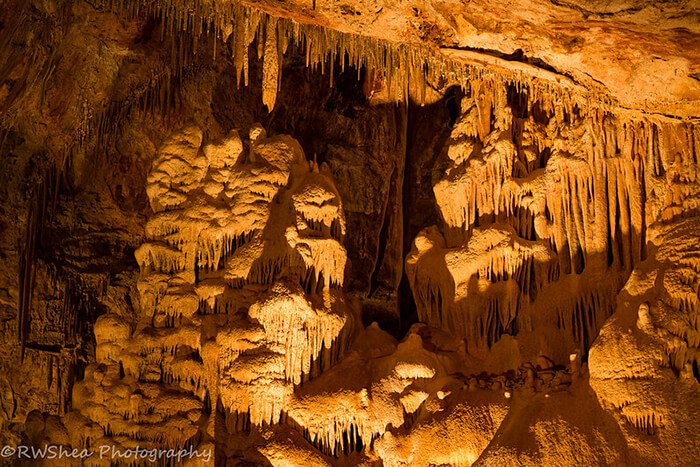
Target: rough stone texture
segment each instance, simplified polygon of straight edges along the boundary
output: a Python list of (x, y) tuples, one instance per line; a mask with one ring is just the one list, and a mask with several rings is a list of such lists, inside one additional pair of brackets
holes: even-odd
[(430, 43), (442, 48), (455, 48), (482, 51), (551, 68), (587, 86), (600, 86), (627, 107), (673, 114), (698, 116), (698, 101), (700, 94), (698, 83), (700, 17), (693, 1), (669, 1), (651, 2), (640, 0), (617, 2), (598, 0), (553, 2), (546, 0), (520, 0), (496, 3), (483, 0), (418, 1), (315, 1), (316, 9), (311, 9), (308, 0), (290, 1), (284, 7), (271, 4), (262, 6), (273, 12), (359, 34), (393, 40)]
[(175, 1), (167, 11), (150, 1), (16, 0), (0, 5), (0, 323), (0, 443), (80, 447), (107, 445), (213, 448), (217, 464), (294, 465), (690, 465), (698, 459), (700, 329), (695, 241), (698, 236), (698, 156), (700, 152), (699, 13), (693, 2), (403, 1)]

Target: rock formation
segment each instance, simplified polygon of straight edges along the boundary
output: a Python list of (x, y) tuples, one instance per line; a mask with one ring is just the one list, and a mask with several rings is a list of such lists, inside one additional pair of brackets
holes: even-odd
[[(0, 320), (4, 329), (0, 362), (0, 435), (5, 461), (23, 464), (20, 446), (93, 453), (81, 461), (34, 456), (36, 464), (136, 465), (138, 458), (96, 456), (97, 451), (153, 450), (162, 463), (289, 466), (692, 465), (700, 458), (700, 284), (696, 240), (700, 234), (700, 155), (699, 12), (693, 2), (551, 2), (291, 0), (287, 2), (235, 0), (11, 0), (0, 6)], [(211, 456), (175, 460), (167, 455), (190, 449)]]

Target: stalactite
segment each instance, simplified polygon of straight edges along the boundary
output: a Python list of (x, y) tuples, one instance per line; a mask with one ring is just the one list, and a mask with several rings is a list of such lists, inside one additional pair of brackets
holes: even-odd
[[(661, 222), (670, 222), (687, 209), (684, 174), (693, 172), (683, 167), (691, 166), (692, 140), (686, 123), (622, 117), (607, 112), (584, 107), (563, 97), (561, 105), (555, 103), (552, 92), (525, 87), (523, 94), (512, 95), (499, 81), (481, 76), (471, 80), (467, 95), (462, 99), (462, 113), (455, 123), (448, 145), (445, 174), (433, 187), (445, 235), (421, 232), (405, 265), (421, 320), (490, 346), (504, 334), (517, 334), (518, 329), (531, 330), (534, 310), (543, 307), (556, 310), (557, 325), (586, 352), (613, 309), (613, 298), (632, 269), (644, 259), (647, 225), (660, 217)], [(518, 255), (493, 256), (502, 251), (494, 247), (503, 224), (513, 226), (517, 245), (532, 242), (544, 251), (536, 260), (531, 251), (511, 262)], [(585, 287), (570, 298), (567, 294), (551, 295), (555, 283), (576, 275)], [(689, 362), (682, 350), (674, 350), (671, 359), (675, 366)], [(470, 276), (491, 283), (478, 288), (470, 284)], [(659, 157), (658, 153), (677, 154), (675, 162)], [(603, 286), (597, 286), (601, 272), (611, 280)], [(493, 238), (494, 243), (485, 250), (481, 238)], [(507, 289), (510, 281), (517, 283), (517, 289)], [(592, 283), (600, 291), (592, 293)], [(662, 168), (644, 169), (651, 165)]]
[(281, 65), (279, 61), (277, 22), (276, 18), (272, 17), (267, 20), (267, 28), (265, 40), (263, 68), (263, 80), (262, 84), (263, 100), (263, 104), (271, 111), (274, 107), (279, 84), (279, 72)]
[[(126, 3), (110, 2), (109, 7), (133, 17), (134, 11), (138, 10), (160, 19), (169, 34), (187, 33), (194, 44), (201, 34), (211, 35), (214, 41), (227, 38), (230, 29), (227, 25), (233, 24), (233, 56), (238, 85), (248, 85), (248, 46), (255, 41), (259, 59), (265, 56), (271, 74), (279, 75), (281, 56), (287, 49), (287, 44), (291, 43), (305, 54), (307, 67), (328, 74), (332, 86), (334, 69), (337, 58), (343, 70), (346, 62), (360, 73), (363, 68), (372, 71), (384, 80), (390, 100), (401, 102), (411, 98), (421, 104), (425, 103), (427, 83), (437, 83), (441, 77), (448, 82), (460, 85), (465, 91), (479, 89), (472, 84), (485, 81), (504, 86), (512, 84), (521, 89), (528, 89), (534, 99), (543, 99), (553, 109), (551, 96), (556, 94), (557, 102), (562, 102), (567, 110), (573, 107), (586, 108), (592, 104), (607, 108), (611, 103), (609, 97), (570, 86), (561, 91), (562, 83), (555, 85), (534, 73), (528, 77), (521, 69), (492, 69), (487, 65), (462, 60), (454, 52), (443, 53), (421, 45), (410, 45), (349, 33), (345, 33), (283, 17), (276, 17), (256, 6), (237, 2), (189, 0), (179, 5), (166, 4), (149, 0), (134, 0)], [(276, 24), (279, 40), (273, 46), (270, 28)], [(272, 102), (274, 93), (270, 84), (263, 103)], [(278, 50), (277, 54), (262, 53), (269, 48)], [(136, 4), (145, 4), (145, 8), (135, 9)], [(277, 73), (272, 73), (272, 68), (278, 68)]]

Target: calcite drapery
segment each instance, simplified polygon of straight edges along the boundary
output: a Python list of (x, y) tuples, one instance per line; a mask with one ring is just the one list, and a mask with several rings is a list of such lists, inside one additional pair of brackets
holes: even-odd
[[(476, 346), (492, 346), (504, 334), (521, 335), (520, 346), (530, 360), (545, 352), (564, 364), (569, 353), (589, 347), (606, 318), (612, 313), (614, 298), (632, 268), (644, 258), (646, 229), (656, 219), (666, 223), (692, 208), (694, 196), (686, 183), (659, 166), (669, 166), (675, 172), (692, 156), (696, 138), (692, 126), (649, 119), (625, 120), (602, 112), (568, 109), (522, 95), (512, 87), (477, 82), (463, 102), (462, 114), (454, 126), (444, 157), (446, 169), (434, 186), (435, 197), (443, 222), (443, 234), (434, 228), (424, 230), (417, 238), (405, 264), (421, 319), (464, 337)], [(677, 161), (666, 160), (675, 153)]]
[[(286, 136), (267, 137), (260, 127), (253, 128), (247, 154), (235, 130), (221, 142), (202, 145), (203, 133), (198, 127), (187, 127), (171, 136), (162, 146), (148, 178), (147, 192), (154, 213), (146, 225), (147, 241), (135, 253), (142, 272), (137, 285), (141, 299), (141, 315), (133, 335), (126, 321), (114, 313), (101, 316), (96, 325), (98, 363), (89, 368), (84, 381), (77, 386), (74, 404), (90, 429), (83, 436), (92, 441), (97, 434), (127, 443), (164, 441), (179, 446), (196, 434), (203, 423), (212, 440), (215, 421), (207, 416), (218, 400), (229, 415), (229, 428), (234, 431), (242, 416), (255, 424), (278, 421), (295, 387), (336, 361), (354, 330), (352, 309), (346, 304), (341, 290), (346, 257), (342, 242), (345, 232), (342, 205), (327, 167), (306, 161), (297, 142)], [(168, 437), (168, 430), (183, 434)], [(124, 388), (115, 392), (103, 387)]]
[(648, 258), (639, 264), (621, 292), (616, 313), (603, 327), (598, 338), (590, 352), (590, 383), (602, 404), (615, 414), (632, 450), (638, 455), (656, 462), (684, 463), (686, 458), (700, 456), (700, 448), (696, 443), (686, 444), (684, 439), (698, 439), (700, 433), (695, 422), (700, 410), (695, 402), (700, 394), (700, 322), (698, 318), (698, 253), (697, 240), (700, 230), (698, 218), (680, 219), (672, 224), (654, 224), (648, 233), (651, 251)]

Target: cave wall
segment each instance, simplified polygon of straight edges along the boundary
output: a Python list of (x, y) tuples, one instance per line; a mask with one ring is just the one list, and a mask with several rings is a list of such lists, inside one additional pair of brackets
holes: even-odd
[[(3, 324), (0, 385), (3, 443), (180, 447), (191, 444), (215, 450), (217, 461), (280, 465), (449, 465), (661, 463), (685, 466), (700, 454), (682, 441), (697, 439), (698, 327), (693, 241), (697, 224), (696, 175), (700, 137), (687, 82), (669, 91), (680, 103), (639, 109), (620, 96), (617, 80), (603, 80), (608, 90), (518, 54), (435, 53), (434, 45), (453, 47), (470, 37), (427, 33), (415, 47), (396, 42), (401, 7), (384, 5), (382, 34), (354, 35), (367, 21), (363, 7), (339, 13), (344, 6), (226, 4), (220, 11), (199, 3), (191, 10), (136, 9), (136, 2), (10, 2), (2, 11), (0, 87), (3, 169), (0, 174), (0, 309)], [(448, 5), (431, 5), (444, 33)], [(609, 19), (636, 13), (576, 12)], [(338, 29), (329, 29), (322, 19), (338, 18)]]

